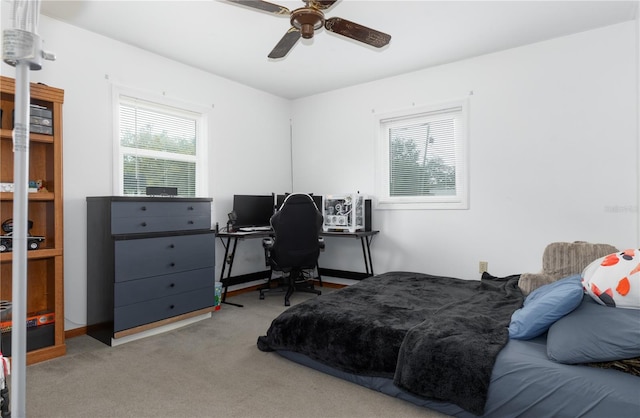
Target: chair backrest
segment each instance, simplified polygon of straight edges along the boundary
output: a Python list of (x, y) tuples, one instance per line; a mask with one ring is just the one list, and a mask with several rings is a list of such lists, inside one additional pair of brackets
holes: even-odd
[(323, 218), (310, 195), (301, 193), (295, 193), (287, 196), (279, 211), (271, 217), (271, 225), (275, 233), (274, 244), (271, 250), (271, 260), (273, 267), (279, 270), (289, 270), (295, 268), (312, 268), (316, 266), (320, 251), (319, 234), (323, 222)]

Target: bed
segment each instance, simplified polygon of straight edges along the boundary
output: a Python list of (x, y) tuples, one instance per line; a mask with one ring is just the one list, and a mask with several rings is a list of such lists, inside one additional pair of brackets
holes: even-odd
[[(526, 339), (509, 338), (514, 314), (520, 311), (527, 300), (518, 287), (519, 276), (495, 277), (485, 272), (480, 280), (466, 280), (409, 272), (391, 272), (372, 277), (353, 285), (303, 302), (288, 309), (274, 320), (264, 336), (258, 338), (258, 348), (263, 351), (274, 351), (288, 359), (341, 378), (452, 416), (465, 417), (557, 416), (562, 417), (637, 417), (640, 412), (640, 378), (630, 371), (613, 368), (611, 358), (595, 358), (602, 361), (596, 364), (566, 364), (579, 362), (586, 354), (579, 349), (595, 345), (582, 342), (580, 338), (595, 338), (591, 335), (575, 336), (572, 330), (584, 329), (611, 342), (615, 327), (599, 309), (622, 314), (620, 331), (625, 341), (624, 350), (612, 343), (617, 356), (633, 357), (640, 348), (640, 310), (614, 309), (599, 305), (580, 293), (578, 305), (538, 336)], [(594, 344), (608, 353), (612, 348)], [(598, 326), (577, 326), (591, 323), (592, 318)]]

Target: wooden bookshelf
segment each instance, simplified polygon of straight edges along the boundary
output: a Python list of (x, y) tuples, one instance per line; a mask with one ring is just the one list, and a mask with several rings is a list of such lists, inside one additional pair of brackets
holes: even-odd
[[(64, 355), (66, 351), (64, 325), (63, 274), (63, 197), (62, 166), (62, 110), (64, 98), (64, 90), (32, 82), (30, 90), (31, 103), (52, 110), (52, 134), (31, 133), (29, 147), (29, 180), (43, 180), (47, 191), (28, 194), (28, 219), (33, 221), (32, 235), (45, 237), (38, 249), (27, 251), (27, 317), (54, 314), (55, 320), (53, 324), (27, 328), (27, 365)], [(0, 130), (0, 183), (13, 183), (13, 143), (12, 136), (15, 95), (15, 79), (0, 76), (0, 108), (2, 112)], [(12, 266), (13, 256), (11, 251), (0, 252), (0, 300), (12, 301)], [(0, 196), (0, 224), (13, 216), (13, 192), (1, 191)], [(3, 354), (10, 350), (8, 333), (2, 333), (2, 346)], [(0, 320), (5, 323), (8, 318), (3, 316)]]

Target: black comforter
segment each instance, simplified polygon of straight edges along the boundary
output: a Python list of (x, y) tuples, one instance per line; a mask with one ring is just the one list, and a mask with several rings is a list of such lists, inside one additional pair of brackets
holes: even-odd
[(419, 396), (455, 403), (474, 414), (482, 414), (495, 358), (508, 340), (508, 326), (512, 312), (521, 306), (523, 297), (517, 285), (518, 276), (496, 278), (485, 273), (481, 280), (464, 280), (406, 272), (392, 272), (369, 278), (349, 287), (301, 303), (290, 308), (273, 321), (266, 335), (258, 338), (258, 346), (262, 351), (285, 350), (299, 352), (333, 367), (356, 374), (393, 378), (396, 385)]

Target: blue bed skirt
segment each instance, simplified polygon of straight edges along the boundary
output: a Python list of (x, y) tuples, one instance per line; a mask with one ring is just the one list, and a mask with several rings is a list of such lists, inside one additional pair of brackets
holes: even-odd
[[(640, 417), (640, 377), (614, 370), (578, 365), (566, 365), (549, 360), (546, 354), (546, 335), (528, 341), (510, 340), (499, 354), (491, 378), (484, 417), (540, 417), (547, 416), (572, 418), (579, 417), (600, 418), (604, 417), (635, 418)], [(281, 356), (322, 372), (454, 417), (467, 418), (476, 416), (453, 404), (424, 399), (403, 391), (393, 384), (393, 379), (358, 375), (341, 371), (314, 360), (304, 355), (290, 351), (277, 351)]]

